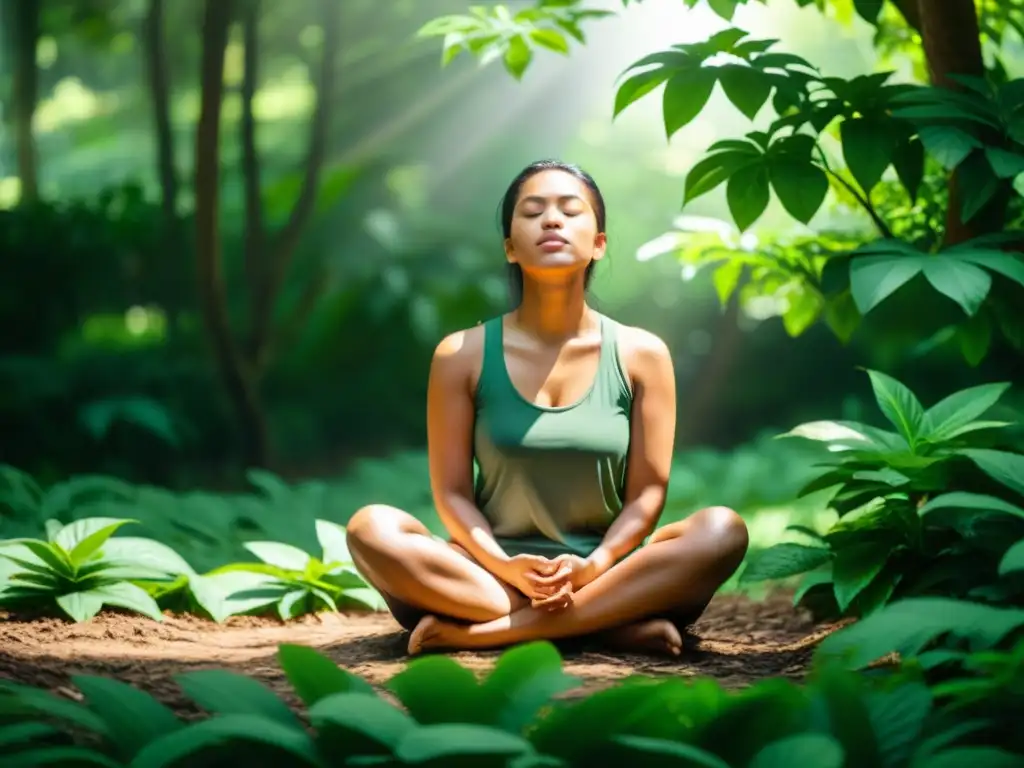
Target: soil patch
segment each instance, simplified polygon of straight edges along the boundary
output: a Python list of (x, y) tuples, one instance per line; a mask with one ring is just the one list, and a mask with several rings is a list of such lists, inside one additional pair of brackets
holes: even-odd
[[(181, 693), (172, 676), (195, 669), (221, 668), (252, 676), (276, 691), (294, 705), (299, 705), (276, 661), (277, 644), (290, 643), (313, 646), (346, 669), (379, 686), (407, 666), (407, 633), (387, 614), (327, 614), (304, 617), (286, 624), (272, 619), (235, 617), (220, 625), (191, 616), (167, 615), (161, 624), (140, 616), (105, 612), (88, 622), (77, 625), (58, 618), (22, 618), (0, 614), (0, 679), (40, 686), (75, 699), (81, 698), (68, 678), (77, 674), (105, 675), (136, 685), (189, 718), (199, 712)], [(716, 597), (698, 622), (690, 628), (683, 656), (672, 658), (616, 653), (592, 647), (564, 649), (566, 671), (583, 679), (583, 686), (571, 695), (598, 690), (630, 675), (712, 677), (728, 688), (738, 688), (767, 677), (803, 678), (815, 645), (837, 626), (815, 624), (806, 612), (794, 610), (789, 594), (778, 594), (758, 602), (736, 594)], [(491, 669), (500, 652), (451, 653), (454, 659), (482, 675)]]

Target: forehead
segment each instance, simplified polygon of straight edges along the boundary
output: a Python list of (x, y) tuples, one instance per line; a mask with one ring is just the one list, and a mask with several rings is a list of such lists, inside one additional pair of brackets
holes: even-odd
[(585, 184), (574, 176), (564, 171), (554, 169), (538, 172), (526, 180), (520, 190), (520, 202), (530, 198), (538, 198), (547, 199), (569, 197), (578, 197), (589, 203), (590, 199), (589, 190)]

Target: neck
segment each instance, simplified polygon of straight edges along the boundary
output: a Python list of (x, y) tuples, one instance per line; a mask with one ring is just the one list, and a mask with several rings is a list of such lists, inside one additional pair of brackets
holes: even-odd
[(586, 304), (583, 286), (575, 282), (559, 285), (524, 285), (522, 302), (512, 315), (517, 325), (528, 333), (546, 341), (557, 342), (577, 335), (592, 324), (591, 310)]

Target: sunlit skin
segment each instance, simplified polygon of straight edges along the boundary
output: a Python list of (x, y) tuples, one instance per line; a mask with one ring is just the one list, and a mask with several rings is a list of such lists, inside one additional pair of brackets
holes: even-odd
[[(675, 433), (675, 380), (669, 352), (661, 339), (641, 329), (622, 326), (618, 351), (634, 392), (625, 505), (598, 548), (587, 558), (567, 554), (553, 559), (529, 555), (507, 556), (494, 540), (489, 525), (473, 502), (473, 394), (482, 365), (483, 327), (453, 333), (438, 344), (429, 373), (427, 413), (429, 466), (435, 504), (453, 542), (440, 542), (413, 516), (392, 507), (374, 504), (359, 510), (348, 524), (349, 545), (357, 568), (379, 590), (426, 613), (411, 630), (408, 652), (501, 647), (528, 641), (591, 635), (614, 647), (679, 654), (683, 648), (680, 626), (692, 620), (739, 565), (747, 549), (747, 530), (740, 516), (724, 506), (706, 509), (654, 531), (666, 497)], [(606, 235), (598, 230), (593, 197), (585, 184), (564, 170), (545, 170), (529, 178), (521, 188), (505, 250), (507, 260), (523, 269), (524, 287), (521, 306), (505, 316), (505, 359), (512, 382), (523, 396), (544, 407), (574, 403), (586, 393), (598, 368), (600, 344), (599, 322), (586, 301), (584, 278), (587, 265), (605, 256)], [(565, 241), (542, 243), (552, 234)]]

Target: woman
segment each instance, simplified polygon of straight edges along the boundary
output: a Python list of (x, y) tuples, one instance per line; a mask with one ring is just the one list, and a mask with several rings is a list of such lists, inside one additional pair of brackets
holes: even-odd
[(426, 650), (496, 647), (533, 640), (595, 635), (614, 647), (681, 653), (681, 628), (692, 622), (744, 558), (748, 540), (744, 521), (729, 508), (711, 507), (654, 531), (666, 497), (675, 428), (675, 383), (670, 354), (662, 341), (646, 331), (618, 324), (587, 306), (586, 292), (594, 267), (606, 254), (605, 202), (593, 179), (577, 167), (547, 160), (527, 167), (512, 183), (501, 205), (505, 250), (518, 305), (513, 312), (444, 338), (436, 349), (429, 376), (427, 406), (429, 467), (435, 504), (452, 541), (434, 538), (422, 523), (401, 510), (377, 504), (360, 509), (346, 526), (355, 567), (383, 594), (397, 620), (410, 631), (409, 654)]

